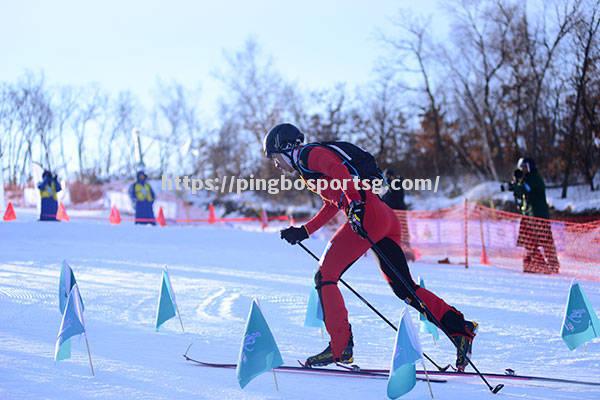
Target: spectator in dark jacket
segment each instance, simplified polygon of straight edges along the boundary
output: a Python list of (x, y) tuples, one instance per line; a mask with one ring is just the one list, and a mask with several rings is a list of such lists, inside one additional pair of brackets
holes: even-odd
[[(520, 224), (517, 245), (525, 248), (526, 252), (523, 262), (523, 272), (542, 273), (558, 273), (560, 268), (549, 220), (549, 209), (546, 199), (544, 182), (536, 167), (534, 160), (530, 158), (521, 158), (517, 165), (517, 169), (522, 172), (520, 179), (515, 179), (513, 189), (523, 217)], [(543, 253), (539, 250), (541, 246)]]
[(58, 181), (56, 174), (53, 175), (50, 170), (44, 170), (42, 177), (42, 181), (37, 185), (40, 192), (41, 202), (40, 221), (56, 221), (58, 206), (57, 193), (62, 190), (60, 183)]
[[(403, 178), (397, 176), (393, 170), (387, 168), (386, 173), (386, 180), (388, 184), (388, 191), (382, 196), (382, 200), (391, 208), (395, 210), (401, 226), (401, 247), (408, 261), (415, 261), (416, 257), (414, 250), (410, 247), (410, 236), (406, 209), (407, 211), (407, 206), (405, 202), (405, 194), (402, 185)], [(394, 187), (392, 187), (392, 182), (394, 182)]]
[(382, 200), (391, 208), (395, 210), (407, 210), (404, 197), (405, 197), (404, 189), (402, 187), (401, 183), (403, 179), (402, 177), (397, 177), (394, 171), (389, 168), (386, 172), (386, 179), (389, 185), (391, 185), (392, 181), (396, 181), (394, 187), (388, 186), (388, 191), (383, 195)]

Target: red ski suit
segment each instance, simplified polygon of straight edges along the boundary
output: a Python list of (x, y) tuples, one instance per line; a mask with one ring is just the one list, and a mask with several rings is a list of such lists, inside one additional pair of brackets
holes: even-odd
[[(452, 334), (463, 334), (464, 320), (462, 314), (432, 293), (416, 285), (411, 277), (406, 260), (400, 246), (401, 228), (399, 221), (394, 212), (377, 195), (367, 190), (358, 191), (347, 168), (336, 154), (327, 148), (315, 146), (309, 150), (307, 169), (324, 174), (321, 178), (329, 181), (337, 179), (348, 183), (345, 191), (329, 189), (324, 190), (319, 193), (323, 201), (323, 205), (316, 215), (305, 224), (305, 228), (310, 235), (319, 229), (336, 215), (339, 210), (346, 210), (350, 202), (363, 200), (365, 204), (365, 212), (363, 220), (363, 226), (370, 237), (394, 264), (395, 268), (416, 291), (417, 295), (431, 311), (437, 320), (442, 322)], [(320, 260), (320, 267), (315, 277), (315, 281), (323, 309), (326, 328), (331, 338), (330, 344), (334, 358), (339, 358), (347, 345), (351, 334), (347, 310), (342, 296), (337, 284), (343, 273), (361, 256), (371, 247), (369, 242), (353, 231), (346, 221), (336, 232), (329, 242)], [(418, 303), (411, 300), (409, 293), (385, 263), (379, 260), (380, 268), (396, 295), (418, 309)]]

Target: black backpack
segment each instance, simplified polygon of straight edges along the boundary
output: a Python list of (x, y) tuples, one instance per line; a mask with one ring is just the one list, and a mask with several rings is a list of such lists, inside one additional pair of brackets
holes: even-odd
[(325, 147), (334, 152), (343, 162), (352, 176), (357, 176), (361, 179), (376, 180), (384, 180), (383, 173), (379, 168), (372, 154), (351, 143), (343, 141), (328, 141), (307, 144), (300, 150), (298, 166), (301, 174), (308, 179), (318, 179), (324, 174), (308, 169), (308, 157), (311, 149), (315, 147)]

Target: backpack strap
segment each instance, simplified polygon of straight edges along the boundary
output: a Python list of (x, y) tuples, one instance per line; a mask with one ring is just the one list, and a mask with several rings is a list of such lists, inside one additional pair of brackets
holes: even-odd
[(310, 143), (305, 145), (300, 151), (298, 158), (298, 163), (297, 163), (299, 171), (302, 175), (312, 178), (320, 178), (323, 174), (317, 171), (310, 170), (308, 167), (308, 159), (311, 148), (318, 147), (324, 147), (328, 149), (338, 156), (341, 160), (343, 165), (345, 165), (349, 172), (353, 176), (360, 176), (357, 170), (351, 163), (352, 157), (333, 142), (325, 142), (321, 143)]
[(323, 146), (319, 143), (309, 143), (302, 147), (298, 155), (298, 160), (297, 164), (300, 174), (305, 177), (311, 179), (316, 179), (324, 175), (317, 171), (312, 170), (308, 168), (308, 160), (311, 149), (318, 146)]
[[(312, 170), (308, 168), (308, 160), (311, 149), (317, 147), (324, 147), (328, 149), (338, 156), (341, 160), (343, 165), (345, 165), (351, 175), (359, 176), (358, 172), (354, 166), (349, 162), (353, 159), (347, 153), (333, 143), (329, 142), (325, 142), (321, 143), (310, 143), (303, 146), (298, 155), (298, 162), (295, 164), (298, 166), (298, 170), (303, 177), (310, 179), (317, 179), (323, 176), (323, 174), (317, 171)], [(338, 209), (341, 209), (345, 194), (343, 190), (337, 203)], [(362, 202), (366, 201), (366, 195), (363, 189), (358, 189)]]

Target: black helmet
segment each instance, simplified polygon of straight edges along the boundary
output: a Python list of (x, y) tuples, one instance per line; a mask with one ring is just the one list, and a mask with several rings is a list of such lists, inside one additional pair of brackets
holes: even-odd
[(266, 157), (270, 157), (276, 153), (281, 153), (292, 149), (304, 141), (304, 134), (294, 125), (287, 123), (275, 125), (265, 136), (263, 142), (263, 151)]

